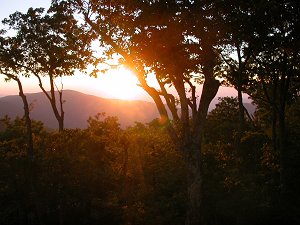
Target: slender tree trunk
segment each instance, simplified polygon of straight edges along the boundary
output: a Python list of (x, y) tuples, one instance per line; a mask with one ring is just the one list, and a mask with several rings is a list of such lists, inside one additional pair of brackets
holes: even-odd
[(64, 129), (64, 112), (62, 107), (63, 103), (62, 96), (62, 92), (59, 91), (59, 95), (60, 113), (57, 106), (57, 104), (55, 94), (55, 90), (54, 79), (52, 75), (49, 75), (50, 83), (50, 88), (51, 98), (49, 99), (51, 103), (52, 108), (55, 116), (58, 122), (59, 128), (59, 132), (62, 132)]
[(36, 165), (34, 148), (33, 143), (32, 127), (32, 123), (30, 118), (30, 114), (29, 105), (25, 94), (24, 93), (21, 81), (16, 77), (12, 78), (18, 83), (19, 91), (19, 95), (22, 99), (24, 108), (24, 117), (26, 126), (27, 138), (27, 146), (28, 144), (27, 151), (28, 159), (27, 163), (28, 167), (28, 173), (27, 171), (28, 180), (32, 195), (33, 201), (35, 208), (36, 214), (38, 218), (39, 224), (43, 225), (44, 224), (41, 209), (37, 195), (36, 186), (36, 181), (37, 177), (36, 172)]
[(53, 75), (50, 74), (49, 76), (50, 90), (50, 95), (43, 86), (43, 84), (41, 79), (39, 75), (35, 75), (39, 82), (39, 85), (41, 89), (49, 101), (51, 105), (51, 107), (56, 119), (58, 122), (59, 132), (63, 131), (64, 129), (64, 118), (63, 101), (62, 94), (63, 94), (62, 90), (63, 88), (60, 90), (59, 91), (57, 87), (57, 90), (59, 94), (59, 101), (60, 111), (58, 110), (55, 93), (55, 85)]
[(19, 89), (19, 95), (21, 98), (23, 102), (24, 116), (27, 132), (26, 131), (28, 150), (28, 155), (29, 161), (33, 161), (34, 159), (34, 151), (33, 144), (32, 127), (31, 123), (29, 105), (25, 93), (24, 95), (23, 88), (21, 82), (18, 78), (14, 79), (17, 81)]
[(60, 115), (58, 119), (59, 123), (59, 131), (63, 131), (64, 129), (64, 117), (63, 102), (63, 93), (61, 89), (59, 92), (58, 90), (59, 95), (59, 99), (60, 111)]
[(237, 86), (238, 96), (239, 114), (239, 127), (238, 138), (237, 143), (238, 141), (238, 148), (245, 129), (245, 118), (243, 101), (242, 92), (242, 74), (243, 76), (242, 69), (243, 65), (242, 64), (242, 58), (241, 53), (240, 44), (236, 43), (238, 59), (238, 63), (237, 78)]
[(58, 123), (59, 132), (62, 132), (64, 129), (64, 114), (60, 115), (60, 113), (58, 111), (56, 104), (56, 99), (51, 98), (50, 100), (49, 100), (53, 111), (56, 119)]
[(238, 88), (238, 97), (239, 113), (239, 139), (241, 138), (245, 129), (245, 118), (244, 107), (243, 103), (242, 90), (240, 78), (239, 79), (238, 86), (237, 90)]
[(59, 125), (59, 132), (62, 132), (64, 129), (64, 119), (60, 117), (61, 118), (57, 118)]

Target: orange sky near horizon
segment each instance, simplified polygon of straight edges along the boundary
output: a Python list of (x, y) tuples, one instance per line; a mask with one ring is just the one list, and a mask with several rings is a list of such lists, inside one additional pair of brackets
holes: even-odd
[[(113, 70), (106, 73), (108, 74), (100, 74), (97, 78), (91, 77), (87, 75), (79, 74), (73, 76), (67, 77), (62, 77), (63, 87), (64, 90), (73, 90), (88, 94), (106, 98), (119, 99), (152, 101), (151, 97), (139, 86), (136, 84), (138, 83), (136, 77), (129, 71), (125, 69), (119, 70)], [(11, 95), (18, 95), (18, 87), (14, 81), (4, 82), (4, 75), (0, 80), (0, 97)], [(37, 79), (31, 78), (23, 78), (24, 90), (26, 93), (30, 93), (41, 92), (41, 91), (38, 85)], [(219, 97), (231, 96), (235, 96), (238, 94), (234, 88), (226, 87), (220, 87), (216, 97), (216, 99)], [(150, 79), (151, 86), (158, 87), (155, 83), (154, 79)], [(59, 78), (56, 82), (59, 88), (61, 82)], [(199, 96), (201, 93), (201, 86), (197, 93)], [(246, 102), (249, 102), (246, 95), (244, 97)], [(46, 88), (47, 86), (47, 79), (44, 79)]]

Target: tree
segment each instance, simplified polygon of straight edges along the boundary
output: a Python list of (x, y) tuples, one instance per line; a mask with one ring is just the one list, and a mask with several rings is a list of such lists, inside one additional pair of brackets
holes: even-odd
[(25, 174), (28, 179), (26, 185), (32, 193), (34, 202), (36, 207), (36, 213), (39, 219), (39, 223), (43, 225), (43, 220), (41, 217), (39, 210), (39, 202), (37, 198), (36, 191), (36, 152), (34, 148), (32, 126), (32, 122), (30, 116), (30, 107), (23, 89), (23, 86), (20, 77), (23, 73), (22, 69), (15, 67), (15, 65), (10, 63), (12, 62), (6, 59), (10, 57), (12, 58), (19, 53), (19, 49), (15, 48), (11, 51), (7, 51), (10, 47), (14, 45), (14, 41), (10, 38), (6, 38), (1, 35), (0, 40), (0, 73), (6, 76), (6, 80), (13, 80), (17, 82), (19, 90), (19, 95), (22, 99), (24, 111), (24, 115), (23, 117), (25, 121), (26, 129), (26, 140), (27, 144), (25, 146), (27, 153), (26, 161)]
[[(32, 132), (32, 128), (30, 114), (30, 109), (29, 104), (27, 100), (27, 98), (23, 90), (23, 86), (22, 83), (17, 75), (14, 75), (13, 71), (8, 72), (1, 69), (1, 71), (0, 73), (5, 75), (7, 80), (12, 80), (16, 81), (19, 89), (19, 96), (21, 97), (23, 104), (24, 114), (23, 118), (24, 118), (26, 122), (27, 138), (27, 149), (29, 161), (35, 160), (34, 159), (35, 156), (34, 151), (33, 141)], [(1, 62), (1, 66), (3, 66), (3, 65)]]
[(227, 13), (226, 23), (229, 30), (227, 36), (227, 40), (221, 48), (221, 52), (222, 58), (224, 62), (224, 68), (226, 68), (225, 81), (231, 85), (237, 90), (239, 109), (239, 131), (238, 135), (239, 143), (245, 129), (245, 114), (247, 114), (247, 110), (244, 106), (243, 101), (243, 92), (245, 91), (245, 87), (248, 83), (248, 77), (249, 75), (248, 68), (253, 58), (253, 49), (255, 48), (254, 29), (256, 21), (253, 17), (253, 7), (255, 7), (255, 3), (253, 1), (241, 2), (237, 4), (236, 2), (228, 1), (228, 6), (224, 9)]
[(300, 7), (298, 1), (289, 0), (283, 1), (275, 1), (270, 2), (266, 1), (252, 1), (242, 2), (238, 4), (230, 1), (226, 21), (229, 27), (229, 32), (228, 41), (225, 45), (222, 50), (223, 59), (228, 67), (226, 78), (238, 91), (240, 110), (241, 131), (244, 118), (242, 100), (242, 91), (250, 95), (255, 102), (260, 105), (259, 108), (269, 108), (269, 112), (271, 116), (272, 138), (274, 151), (280, 150), (281, 160), (281, 185), (283, 190), (286, 185), (284, 168), (288, 165), (285, 158), (289, 155), (288, 150), (287, 132), (285, 118), (286, 107), (295, 97), (299, 87), (299, 13)]
[[(204, 224), (205, 218), (203, 211), (202, 184), (203, 183), (201, 150), (203, 131), (209, 105), (217, 93), (220, 83), (215, 78), (215, 73), (220, 60), (217, 48), (221, 43), (223, 35), (226, 30), (223, 24), (224, 15), (218, 9), (224, 5), (218, 1), (202, 1), (106, 1), (70, 0), (69, 2), (73, 10), (81, 15), (92, 34), (93, 38), (99, 40), (101, 45), (105, 47), (106, 57), (116, 53), (121, 58), (121, 62), (125, 64), (136, 74), (141, 86), (152, 98), (156, 105), (161, 117), (161, 121), (165, 126), (176, 147), (184, 156), (186, 162), (188, 186), (187, 194), (188, 198), (186, 224)], [(150, 73), (154, 74), (160, 88), (156, 89), (147, 83), (147, 78)], [(197, 98), (197, 87), (203, 84), (201, 97)], [(168, 85), (175, 89), (176, 94), (169, 93)]]
[(297, 98), (299, 85), (299, 63), (300, 59), (299, 36), (299, 14), (300, 6), (298, 1), (275, 1), (271, 3), (262, 3), (261, 7), (255, 9), (255, 17), (262, 19), (255, 25), (256, 41), (256, 48), (254, 54), (254, 60), (250, 67), (252, 84), (247, 87), (247, 92), (260, 106), (264, 105), (271, 109), (272, 121), (272, 131), (273, 147), (275, 151), (278, 149), (280, 153), (281, 187), (282, 193), (288, 192), (288, 182), (286, 170), (289, 164), (287, 159), (289, 154), (289, 147), (286, 123), (286, 107)]
[[(7, 62), (12, 66), (22, 72), (24, 76), (35, 76), (38, 80), (39, 86), (49, 101), (55, 116), (58, 122), (60, 131), (64, 130), (63, 89), (63, 83), (59, 89), (54, 79), (65, 76), (73, 75), (76, 69), (84, 70), (90, 61), (91, 63), (91, 52), (87, 49), (86, 41), (83, 37), (84, 30), (80, 29), (73, 15), (65, 13), (66, 7), (62, 4), (58, 6), (54, 4), (44, 15), (44, 9), (40, 8), (36, 9), (30, 8), (26, 14), (18, 12), (13, 14), (7, 19), (3, 21), (4, 25), (8, 25), (10, 30), (13, 30), (15, 34), (10, 37), (11, 44), (6, 47), (3, 60)], [(49, 81), (50, 91), (48, 92), (44, 86), (42, 77), (48, 77)], [(56, 89), (58, 93), (58, 101), (55, 92)]]
[(1, 30), (0, 43), (0, 74), (2, 74), (6, 77), (6, 81), (12, 80), (16, 81), (19, 89), (19, 95), (21, 98), (23, 103), (24, 113), (24, 118), (26, 122), (27, 134), (28, 152), (28, 156), (32, 161), (34, 157), (33, 139), (32, 136), (32, 128), (30, 116), (30, 110), (28, 102), (25, 94), (23, 90), (23, 86), (21, 81), (19, 77), (21, 72), (19, 69), (14, 67), (14, 65), (11, 65), (9, 61), (5, 60), (9, 57), (12, 57), (18, 50), (16, 49), (15, 48), (13, 52), (8, 53), (7, 48), (8, 48), (12, 45), (13, 45), (12, 41), (10, 38), (6, 38), (3, 36), (5, 32)]
[(230, 97), (226, 97), (222, 98), (219, 98), (219, 102), (217, 103), (215, 108), (208, 114), (206, 126), (205, 138), (206, 142), (210, 142), (215, 143), (216, 141), (220, 141), (226, 143), (232, 143), (236, 142), (239, 130), (239, 107), (238, 98)]

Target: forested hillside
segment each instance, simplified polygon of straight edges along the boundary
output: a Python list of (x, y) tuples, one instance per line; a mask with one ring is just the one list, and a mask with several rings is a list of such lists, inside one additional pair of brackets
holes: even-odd
[[(24, 120), (1, 119), (5, 127), (0, 133), (0, 143), (1, 189), (0, 193), (1, 209), (0, 224), (23, 224), (25, 220), (30, 224), (36, 224), (41, 220), (46, 224), (184, 224), (186, 193), (185, 163), (181, 154), (176, 151), (163, 126), (157, 119), (147, 124), (138, 123), (126, 129), (121, 129), (117, 118), (100, 116), (89, 119), (87, 129), (68, 129), (61, 133), (46, 131), (40, 123), (33, 122), (34, 145), (37, 152), (33, 170), (35, 190), (31, 189), (26, 151), (26, 141)], [(236, 136), (238, 129), (238, 104), (236, 99), (224, 98), (208, 116), (203, 154), (205, 182), (204, 188), (207, 218), (213, 224), (297, 224), (299, 220), (298, 186), (300, 181), (299, 172), (299, 128), (300, 120), (297, 107), (289, 109), (290, 139), (290, 151), (294, 152), (290, 160), (290, 170), (289, 175), (293, 177), (290, 181), (294, 195), (289, 205), (282, 205), (279, 193), (279, 171), (280, 166), (278, 153), (273, 151), (269, 127), (263, 125), (264, 115), (256, 113), (255, 126), (249, 122), (239, 150), (236, 149)]]

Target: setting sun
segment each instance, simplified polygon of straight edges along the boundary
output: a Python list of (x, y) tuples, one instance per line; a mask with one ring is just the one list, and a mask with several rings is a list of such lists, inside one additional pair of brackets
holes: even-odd
[(105, 94), (109, 95), (113, 98), (124, 99), (133, 99), (138, 96), (141, 92), (141, 88), (137, 85), (138, 81), (134, 74), (129, 70), (125, 68), (121, 67), (122, 68), (115, 69), (111, 69), (104, 74), (99, 75), (97, 79), (101, 82), (102, 90)]

